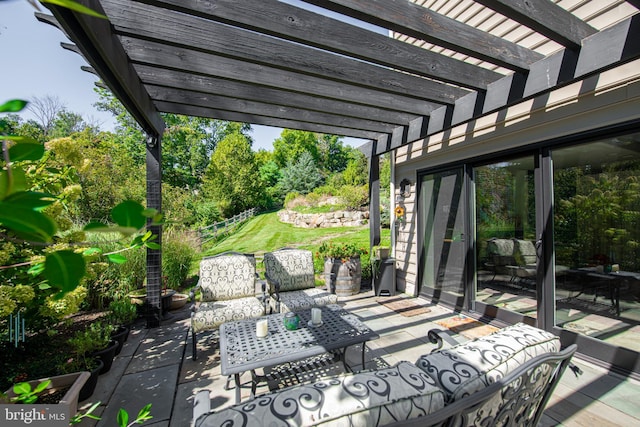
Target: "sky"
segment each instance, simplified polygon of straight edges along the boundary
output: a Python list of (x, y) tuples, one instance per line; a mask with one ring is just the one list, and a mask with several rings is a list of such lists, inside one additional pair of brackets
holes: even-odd
[[(13, 99), (31, 99), (35, 97), (42, 98), (46, 96), (57, 97), (70, 112), (80, 114), (88, 123), (99, 123), (103, 130), (112, 130), (115, 122), (110, 113), (100, 112), (92, 105), (99, 100), (94, 90), (97, 76), (81, 70), (81, 66), (88, 65), (80, 55), (66, 50), (59, 46), (61, 42), (70, 42), (58, 28), (37, 21), (34, 15), (35, 9), (25, 0), (0, 0), (0, 103)], [(254, 140), (253, 150), (263, 149), (272, 150), (272, 142), (279, 137), (282, 129), (266, 126), (252, 125), (253, 131), (251, 135)], [(357, 147), (365, 143), (364, 139), (342, 138), (346, 145)], [(26, 120), (34, 117), (27, 112), (20, 115)], [(44, 7), (43, 12), (49, 12)]]

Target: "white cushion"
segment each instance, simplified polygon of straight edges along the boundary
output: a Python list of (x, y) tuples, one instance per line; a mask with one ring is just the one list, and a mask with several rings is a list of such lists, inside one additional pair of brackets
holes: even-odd
[[(337, 295), (328, 292), (319, 288), (311, 288), (302, 290), (283, 292), (279, 293), (281, 303), (280, 312), (285, 313), (291, 311), (297, 311), (307, 309), (314, 307), (323, 306), (331, 304), (336, 304), (338, 299)], [(276, 302), (274, 297), (272, 294), (271, 301), (271, 306), (273, 311), (277, 311)]]
[(227, 322), (260, 317), (265, 315), (265, 308), (262, 302), (256, 297), (247, 297), (238, 299), (210, 302), (202, 302), (198, 305), (197, 309), (192, 315), (192, 327), (194, 332), (206, 330), (216, 329), (222, 324)]
[(526, 361), (542, 354), (560, 351), (560, 342), (558, 337), (548, 332), (522, 323), (518, 323), (491, 334), (448, 349), (434, 352), (420, 357), (415, 364), (431, 376), (447, 395), (447, 402), (453, 402), (482, 389), (509, 373)]
[(392, 367), (324, 379), (311, 384), (295, 386), (258, 397), (253, 400), (233, 406), (217, 412), (210, 412), (198, 418), (194, 423), (194, 427), (231, 426), (314, 426), (318, 425), (337, 426), (377, 426), (430, 414), (444, 407), (444, 394), (433, 385), (434, 381), (420, 369), (408, 362), (401, 362)]

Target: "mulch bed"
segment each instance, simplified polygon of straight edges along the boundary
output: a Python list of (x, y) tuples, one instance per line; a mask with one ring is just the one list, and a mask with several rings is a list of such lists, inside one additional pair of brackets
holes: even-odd
[(62, 373), (59, 368), (70, 356), (70, 350), (67, 341), (77, 331), (86, 329), (90, 323), (94, 322), (104, 316), (107, 312), (101, 311), (81, 312), (74, 315), (52, 328), (39, 334), (27, 337), (24, 343), (20, 342), (17, 347), (6, 341), (0, 341), (0, 391), (5, 391), (14, 383), (58, 375)]
[(382, 299), (378, 299), (377, 302), (382, 305), (406, 317), (410, 317), (430, 312), (430, 309), (421, 305), (417, 303), (414, 300), (406, 298), (400, 297), (399, 298), (387, 299), (389, 298)]

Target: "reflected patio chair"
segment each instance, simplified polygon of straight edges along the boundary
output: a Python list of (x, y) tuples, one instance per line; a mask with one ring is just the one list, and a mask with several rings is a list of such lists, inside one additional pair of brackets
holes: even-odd
[[(192, 344), (192, 358), (196, 361), (197, 333), (199, 332), (216, 329), (222, 324), (226, 322), (265, 316), (267, 299), (265, 283), (260, 281), (256, 271), (256, 262), (254, 256), (233, 252), (228, 252), (214, 256), (203, 258), (200, 264), (199, 280), (197, 286), (191, 290), (190, 295), (193, 304), (191, 318)], [(202, 297), (199, 303), (195, 304), (195, 294), (200, 289)], [(262, 296), (256, 296), (260, 291), (257, 286), (261, 283)]]
[(336, 303), (337, 295), (316, 287), (312, 251), (290, 248), (284, 248), (264, 254), (265, 278), (269, 287), (271, 312), (279, 312), (283, 313)]

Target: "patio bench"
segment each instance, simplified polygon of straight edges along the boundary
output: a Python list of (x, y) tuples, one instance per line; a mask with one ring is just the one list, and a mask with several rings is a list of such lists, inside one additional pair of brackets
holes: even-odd
[[(200, 263), (199, 279), (197, 285), (190, 291), (190, 298), (193, 304), (191, 309), (192, 359), (196, 361), (197, 353), (197, 333), (208, 330), (216, 329), (222, 324), (226, 322), (250, 318), (257, 318), (265, 315), (267, 302), (266, 284), (260, 281), (256, 269), (256, 263), (254, 255), (231, 252), (227, 252), (217, 255), (203, 258)], [(201, 301), (196, 306), (195, 297), (197, 290), (201, 290)], [(262, 297), (255, 296), (261, 286)]]
[(551, 394), (577, 348), (574, 344), (561, 351), (559, 339), (551, 333), (520, 323), (471, 341), (421, 356), (415, 364), (404, 360), (391, 367), (327, 377), (310, 384), (296, 385), (260, 396), (252, 400), (217, 411), (210, 411), (209, 391), (204, 390), (197, 394), (194, 403), (193, 427), (232, 426), (253, 426), (370, 425), (377, 426), (484, 425), (535, 426)]

